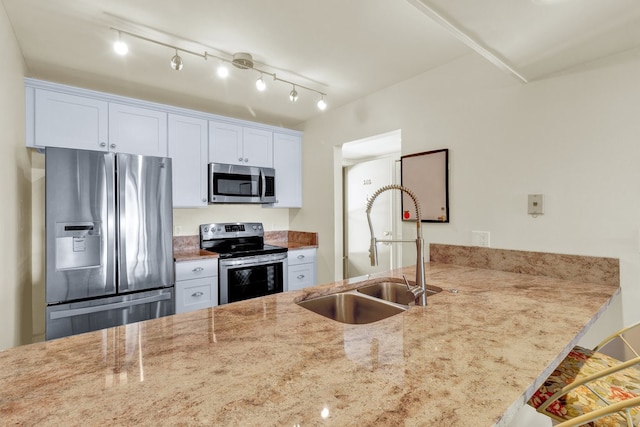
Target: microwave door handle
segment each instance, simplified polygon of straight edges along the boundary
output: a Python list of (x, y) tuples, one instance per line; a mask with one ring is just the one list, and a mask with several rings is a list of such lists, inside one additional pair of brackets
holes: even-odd
[(266, 177), (262, 169), (261, 168), (259, 173), (260, 175), (260, 182), (261, 186), (260, 193), (260, 199), (263, 200), (265, 199), (266, 195)]

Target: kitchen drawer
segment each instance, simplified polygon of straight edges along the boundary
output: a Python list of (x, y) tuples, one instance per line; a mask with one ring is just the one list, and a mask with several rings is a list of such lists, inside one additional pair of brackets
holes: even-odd
[(315, 285), (315, 263), (305, 263), (288, 267), (288, 291), (298, 290)]
[(175, 290), (176, 294), (176, 314), (206, 308), (217, 305), (217, 280), (212, 277), (204, 277), (202, 278), (176, 282)]
[(288, 264), (289, 266), (302, 264), (307, 263), (315, 263), (316, 259), (316, 248), (307, 248), (305, 249), (296, 249), (288, 251)]
[(218, 276), (218, 258), (208, 258), (208, 259), (185, 261), (175, 262), (176, 277), (176, 281), (192, 279), (203, 277)]

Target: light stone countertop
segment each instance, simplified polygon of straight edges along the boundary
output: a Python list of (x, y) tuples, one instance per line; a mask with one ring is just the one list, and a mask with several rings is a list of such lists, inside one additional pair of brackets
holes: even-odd
[[(358, 286), (352, 281), (343, 281), (153, 320), (6, 350), (0, 353), (0, 417), (3, 425), (154, 425), (283, 426), (504, 426), (620, 291), (618, 285), (598, 284), (433, 262), (425, 264), (427, 283), (446, 290), (429, 298), (428, 307), (413, 307), (404, 313), (366, 325), (350, 325), (334, 322), (293, 303), (298, 300)], [(413, 276), (413, 267), (391, 271), (394, 277)]]

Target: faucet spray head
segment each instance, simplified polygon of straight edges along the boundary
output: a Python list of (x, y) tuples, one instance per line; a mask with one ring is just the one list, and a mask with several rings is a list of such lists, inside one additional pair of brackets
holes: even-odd
[(372, 236), (370, 245), (369, 254), (371, 261), (371, 266), (377, 266), (378, 264), (377, 249), (376, 238)]

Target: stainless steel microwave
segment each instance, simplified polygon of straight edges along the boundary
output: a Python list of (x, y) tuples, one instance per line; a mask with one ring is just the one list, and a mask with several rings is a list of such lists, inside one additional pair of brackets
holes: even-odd
[(210, 163), (208, 168), (209, 188), (209, 203), (276, 203), (275, 184), (275, 169), (271, 168), (239, 165), (234, 165), (215, 163)]

